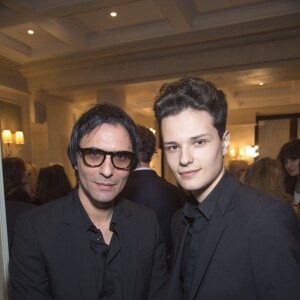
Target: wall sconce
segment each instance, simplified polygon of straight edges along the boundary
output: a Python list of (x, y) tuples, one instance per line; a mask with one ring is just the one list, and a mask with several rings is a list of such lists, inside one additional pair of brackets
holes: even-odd
[(16, 131), (15, 134), (15, 143), (19, 145), (23, 145), (25, 143), (24, 138), (24, 136), (23, 131)]
[(11, 144), (13, 143), (12, 134), (10, 130), (3, 130), (2, 133), (2, 140), (3, 142), (6, 146), (6, 152), (7, 156), (10, 156), (11, 154), (12, 149), (11, 148)]
[(2, 140), (4, 144), (9, 144), (13, 143), (12, 134), (10, 130), (3, 130), (2, 133)]
[(229, 154), (231, 158), (235, 158), (236, 154), (236, 153), (235, 149), (230, 149)]
[[(3, 130), (2, 133), (2, 141), (6, 146), (6, 155), (9, 156), (12, 154), (12, 144), (14, 143), (18, 145), (21, 145), (25, 143), (23, 131), (16, 131), (14, 135), (11, 131), (12, 130)], [(19, 150), (21, 149), (20, 147)]]
[(239, 148), (239, 157), (243, 159), (245, 156), (245, 152), (244, 148)]
[(249, 158), (249, 157), (254, 158), (258, 156), (259, 156), (259, 146), (257, 145), (250, 146), (246, 145), (244, 148), (242, 147), (238, 149), (233, 149), (235, 148), (230, 149), (229, 154), (231, 159), (235, 159), (242, 160)]

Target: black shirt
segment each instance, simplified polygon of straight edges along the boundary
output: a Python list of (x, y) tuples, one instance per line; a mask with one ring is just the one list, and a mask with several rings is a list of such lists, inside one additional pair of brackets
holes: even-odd
[(111, 241), (109, 245), (105, 244), (101, 231), (93, 224), (83, 207), (79, 199), (79, 200), (83, 225), (85, 229), (91, 250), (91, 254), (95, 260), (95, 276), (97, 276), (98, 288), (98, 300), (119, 300), (123, 299), (123, 294), (121, 272), (121, 259), (119, 237), (118, 209), (114, 208), (114, 209), (110, 225), (110, 229), (113, 233)]
[(186, 224), (190, 224), (188, 232), (186, 239), (182, 257), (181, 262), (180, 277), (180, 281), (182, 293), (182, 299), (184, 300), (188, 299), (188, 296), (191, 284), (193, 278), (194, 268), (197, 259), (207, 231), (211, 217), (215, 208), (218, 198), (219, 198), (221, 189), (225, 179), (228, 175), (226, 172), (225, 174), (216, 186), (204, 200), (199, 204), (196, 199), (191, 197), (190, 201), (186, 203), (183, 209), (183, 219)]

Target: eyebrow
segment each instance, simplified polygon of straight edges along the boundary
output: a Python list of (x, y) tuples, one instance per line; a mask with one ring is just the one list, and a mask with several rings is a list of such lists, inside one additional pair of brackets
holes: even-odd
[[(208, 133), (203, 133), (205, 134), (201, 134), (196, 136), (189, 137), (191, 138), (188, 139), (193, 141), (198, 139), (211, 137), (212, 136)], [(168, 145), (179, 144), (175, 141), (170, 141), (168, 142), (163, 142), (164, 147), (165, 146)]]

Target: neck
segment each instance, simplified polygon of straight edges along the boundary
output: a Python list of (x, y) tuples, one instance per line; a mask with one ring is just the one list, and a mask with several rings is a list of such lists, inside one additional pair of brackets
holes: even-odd
[(145, 162), (140, 161), (138, 164), (138, 168), (140, 168), (145, 167), (150, 168), (150, 164)]
[(201, 189), (195, 191), (191, 191), (192, 195), (193, 194), (197, 201), (199, 203), (203, 202), (206, 198), (212, 191), (217, 185), (222, 178), (225, 172), (225, 171), (224, 167), (218, 176), (214, 181), (214, 182), (209, 185), (208, 187), (204, 187)]
[(103, 202), (97, 201), (94, 199), (89, 198), (84, 194), (80, 188), (79, 187), (78, 193), (79, 191), (79, 198), (85, 210), (92, 221), (95, 225), (99, 222), (110, 222), (112, 215), (115, 202), (115, 199), (111, 201), (107, 202)]

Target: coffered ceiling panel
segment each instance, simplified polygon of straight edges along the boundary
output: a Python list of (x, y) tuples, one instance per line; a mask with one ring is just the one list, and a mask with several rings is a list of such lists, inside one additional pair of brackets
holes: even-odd
[[(27, 78), (29, 92), (33, 93), (39, 90), (49, 94), (58, 96), (77, 105), (88, 101), (97, 102), (97, 94), (101, 89), (116, 88), (125, 90), (128, 106), (137, 111), (152, 115), (153, 98), (160, 86), (165, 82), (185, 75), (204, 76), (225, 90), (229, 97), (230, 109), (238, 109), (300, 103), (299, 87), (300, 73), (300, 0), (104, 0), (0, 0), (0, 59), (14, 66)], [(117, 17), (111, 17), (110, 12), (117, 12)], [(28, 30), (33, 30), (34, 34), (28, 34)]]

